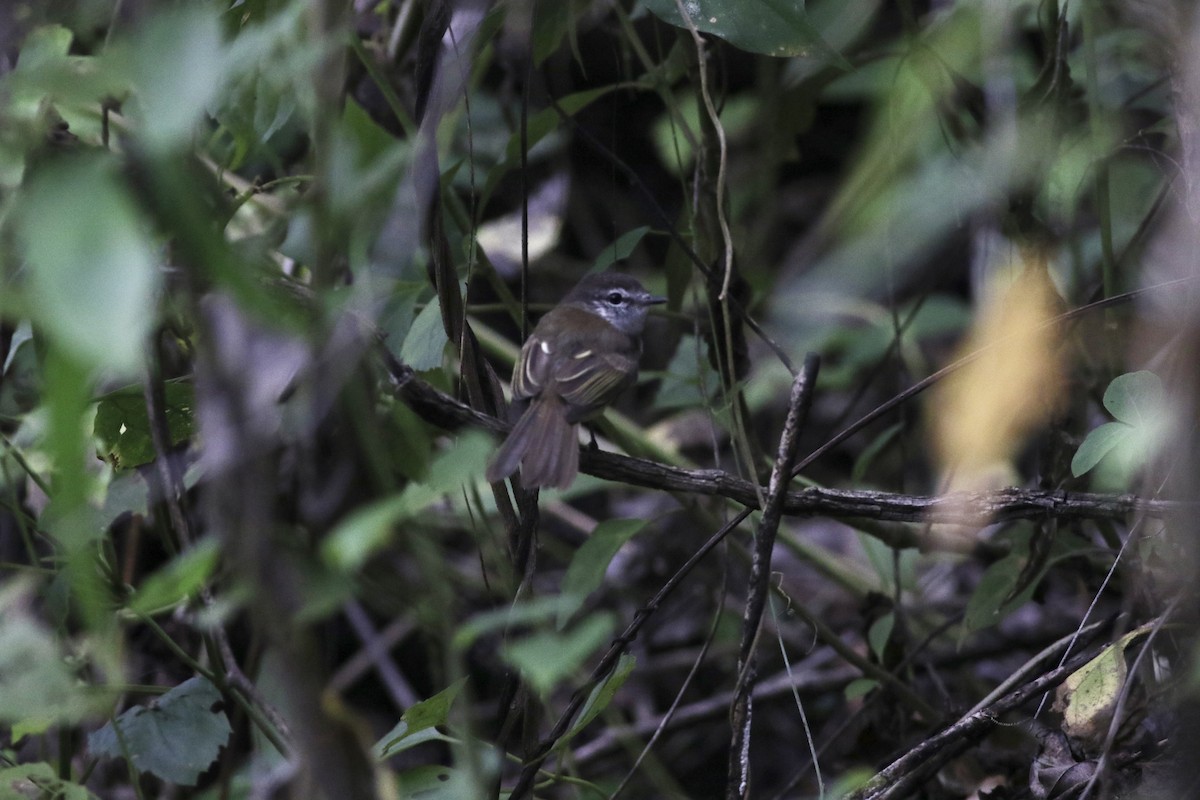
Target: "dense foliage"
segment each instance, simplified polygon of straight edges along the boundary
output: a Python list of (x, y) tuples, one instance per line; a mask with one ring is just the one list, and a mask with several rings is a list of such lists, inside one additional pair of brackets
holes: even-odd
[[(1188, 1), (584, 0), (200, 0), (11, 0), (0, 12), (0, 798), (793, 797), (1069, 798), (1197, 796), (1196, 652), (1195, 417), (1200, 319), (1194, 262), (1200, 246), (1200, 21)], [(670, 302), (650, 318), (639, 380), (595, 426), (571, 489), (537, 492), (483, 478), (506, 419), (505, 384), (530, 325), (590, 269), (628, 271)]]

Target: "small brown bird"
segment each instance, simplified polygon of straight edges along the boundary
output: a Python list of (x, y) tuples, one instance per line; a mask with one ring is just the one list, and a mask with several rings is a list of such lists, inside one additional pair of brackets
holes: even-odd
[(568, 488), (577, 476), (579, 455), (578, 423), (598, 414), (635, 380), (641, 353), (641, 336), (650, 306), (666, 302), (666, 298), (650, 295), (636, 279), (619, 273), (599, 273), (586, 276), (556, 307), (544, 315), (523, 346), (511, 380), (515, 410), (524, 409), (487, 471), (488, 481), (501, 481), (521, 467), (520, 482), (522, 486)]

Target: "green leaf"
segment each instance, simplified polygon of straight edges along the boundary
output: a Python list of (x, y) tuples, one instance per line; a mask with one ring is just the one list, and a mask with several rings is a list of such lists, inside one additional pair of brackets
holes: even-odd
[(650, 231), (650, 226), (641, 226), (623, 234), (611, 245), (604, 248), (591, 268), (590, 272), (599, 272), (605, 270), (613, 264), (629, 257), (646, 233)]
[(533, 16), (532, 42), (533, 46), (533, 67), (540, 67), (544, 61), (558, 49), (571, 21), (571, 0), (560, 1), (541, 5)]
[(1090, 471), (1107, 455), (1115, 449), (1124, 445), (1128, 440), (1136, 435), (1133, 427), (1123, 422), (1109, 422), (1101, 425), (1090, 432), (1081, 444), (1071, 461), (1072, 475), (1078, 477)]
[(575, 629), (564, 634), (550, 631), (535, 633), (505, 646), (502, 651), (505, 659), (516, 668), (535, 691), (542, 695), (549, 693), (558, 683), (574, 674), (589, 654), (609, 639), (615, 627), (615, 618), (613, 614), (604, 613), (585, 618)]
[(397, 725), (376, 743), (373, 750), (377, 759), (385, 759), (412, 746), (419, 742), (413, 741), (414, 735), (447, 723), (449, 712), (466, 681), (465, 676), (431, 697), (415, 704), (405, 711)]
[(198, 778), (216, 759), (229, 737), (231, 728), (222, 707), (222, 698), (216, 688), (204, 678), (194, 677), (175, 687), (149, 706), (134, 706), (88, 737), (88, 748), (94, 755), (121, 758), (128, 756), (136, 770), (151, 772), (166, 781), (185, 786), (195, 785)]
[(424, 371), (441, 367), (445, 348), (448, 339), (443, 326), (440, 305), (435, 301), (430, 301), (417, 315), (404, 340), (400, 352), (400, 359), (417, 371)]
[[(836, 64), (843, 69), (851, 69), (851, 65), (825, 42), (820, 32), (809, 21), (803, 4), (787, 0), (684, 0), (683, 6), (697, 30), (715, 35), (744, 50), (769, 56), (816, 58)], [(687, 24), (680, 15), (676, 0), (643, 0), (645, 6), (654, 14), (670, 24), (687, 29)]]
[(1065, 730), (1071, 737), (1087, 742), (1090, 747), (1099, 747), (1105, 738), (1127, 676), (1127, 668), (1125, 651), (1134, 640), (1143, 636), (1153, 628), (1149, 622), (1126, 634), (1068, 677), (1056, 690), (1055, 709), (1061, 711)]
[(37, 762), (18, 765), (0, 770), (0, 797), (4, 800), (20, 800), (24, 798), (50, 798), (54, 800), (92, 800), (96, 798), (86, 788), (75, 783), (61, 779), (50, 764), (43, 762)]
[(870, 692), (879, 687), (879, 682), (873, 679), (865, 678), (860, 678), (852, 681), (847, 685), (843, 691), (844, 697), (848, 700), (853, 700), (863, 697)]
[(451, 447), (435, 458), (421, 482), (410, 482), (400, 494), (377, 501), (350, 514), (322, 543), (321, 551), (326, 563), (343, 571), (354, 571), (390, 540), (396, 524), (419, 513), (448, 494), (457, 493), (461, 486), (480, 480), (493, 447), (491, 437), (479, 431), (471, 431), (454, 440)]
[(1161, 444), (1166, 434), (1170, 418), (1164, 388), (1158, 376), (1148, 371), (1139, 371), (1115, 377), (1107, 388), (1103, 400), (1105, 408), (1116, 418), (1117, 422), (1105, 423), (1090, 432), (1073, 457), (1071, 466), (1074, 476), (1080, 476), (1102, 464), (1097, 480), (1102, 484), (1115, 486), (1127, 483), (1133, 473), (1150, 459)]
[(1118, 376), (1112, 380), (1105, 392), (1103, 403), (1115, 419), (1134, 425), (1145, 424), (1148, 418), (1155, 416), (1164, 406), (1165, 393), (1161, 379), (1154, 373), (1147, 371), (1137, 371)]
[(129, 603), (129, 608), (136, 612), (147, 614), (168, 609), (198, 592), (214, 571), (220, 555), (220, 544), (215, 538), (206, 538), (176, 557), (144, 580)]
[(604, 520), (596, 526), (589, 537), (573, 556), (562, 581), (560, 592), (565, 602), (558, 615), (557, 627), (561, 630), (590, 594), (600, 586), (609, 564), (619, 548), (646, 525), (647, 520), (639, 519)]
[(555, 746), (560, 749), (600, 714), (611, 702), (616, 693), (623, 685), (636, 666), (636, 657), (628, 653), (624, 653), (620, 657), (614, 670), (605, 680), (593, 688), (575, 723)]
[[(93, 431), (102, 448), (99, 454), (117, 470), (130, 469), (151, 462), (156, 458), (142, 386), (135, 384), (107, 394), (98, 401)], [(195, 396), (193, 384), (181, 381), (171, 381), (164, 385), (165, 413), (171, 446), (180, 445), (195, 433), (195, 419), (194, 414)]]
[[(553, 108), (546, 108), (529, 117), (526, 126), (526, 143), (530, 150), (559, 126), (560, 119), (558, 112)], [(577, 113), (600, 97), (618, 88), (615, 84), (571, 94), (558, 100), (559, 107), (569, 116)], [(511, 137), (506, 145), (504, 164), (514, 165), (520, 162), (521, 140), (519, 132)]]
[(477, 614), (458, 628), (451, 643), (455, 650), (461, 651), (471, 646), (480, 636), (499, 631), (505, 631), (515, 627), (540, 623), (554, 618), (566, 601), (560, 596), (544, 597)]
[(167, 149), (188, 144), (208, 105), (216, 95), (223, 82), (223, 50), (216, 6), (203, 4), (188, 4), (152, 16), (131, 45), (132, 68), (135, 84), (135, 95), (141, 110), (141, 137), (153, 147)]
[(884, 657), (884, 651), (893, 631), (895, 622), (895, 612), (890, 612), (872, 623), (868, 630), (868, 642), (872, 653), (882, 662)]
[(98, 710), (97, 702), (104, 699), (90, 695), (68, 667), (64, 647), (52, 632), (26, 611), (30, 601), (28, 585), (18, 582), (0, 593), (0, 722), (13, 723), (28, 732), (44, 730), (56, 722), (75, 723)]
[(132, 200), (117, 179), (114, 161), (99, 157), (64, 159), (37, 172), (21, 195), (17, 212), (18, 230), (29, 269), (29, 294), (35, 319), (62, 346), (95, 369), (109, 369), (126, 374), (137, 371), (143, 361), (142, 346), (155, 319), (154, 309), (159, 278), (153, 249)]

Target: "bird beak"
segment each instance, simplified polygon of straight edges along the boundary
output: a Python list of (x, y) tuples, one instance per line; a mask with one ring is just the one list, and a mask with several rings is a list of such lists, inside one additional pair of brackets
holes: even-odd
[(649, 296), (644, 300), (644, 304), (649, 305), (653, 305), (664, 304), (668, 302), (668, 298), (660, 296)]

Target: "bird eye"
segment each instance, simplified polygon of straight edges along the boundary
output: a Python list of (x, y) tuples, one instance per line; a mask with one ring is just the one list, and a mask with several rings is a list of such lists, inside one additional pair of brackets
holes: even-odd
[(610, 293), (607, 297), (607, 302), (612, 305), (620, 305), (625, 297), (619, 292), (614, 291)]

